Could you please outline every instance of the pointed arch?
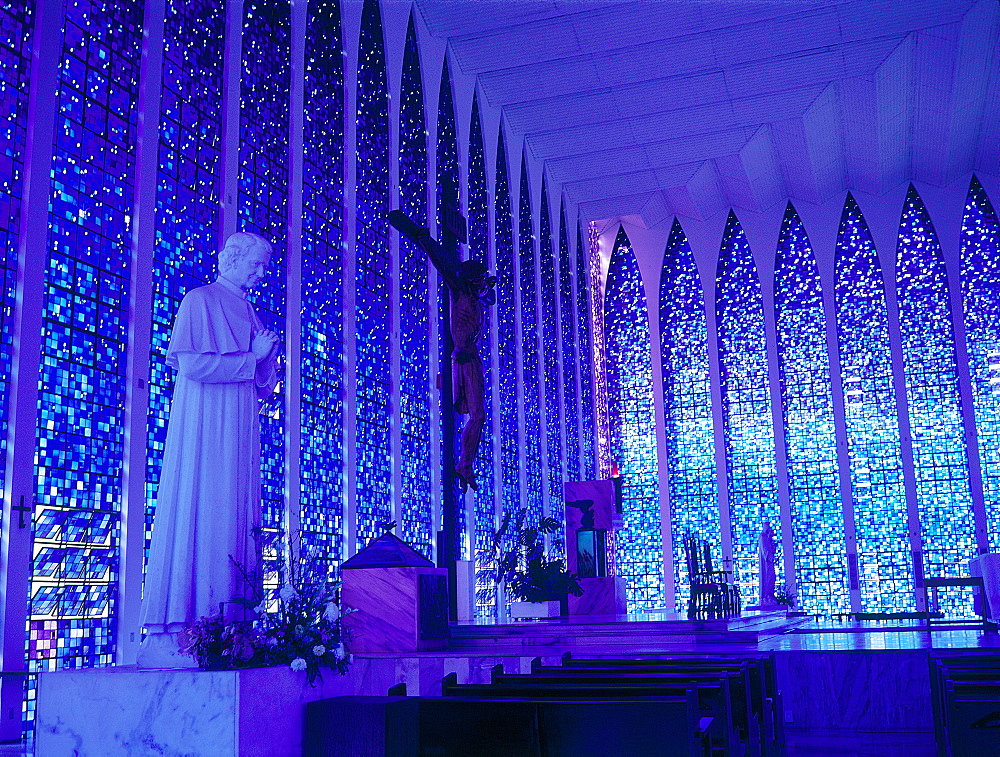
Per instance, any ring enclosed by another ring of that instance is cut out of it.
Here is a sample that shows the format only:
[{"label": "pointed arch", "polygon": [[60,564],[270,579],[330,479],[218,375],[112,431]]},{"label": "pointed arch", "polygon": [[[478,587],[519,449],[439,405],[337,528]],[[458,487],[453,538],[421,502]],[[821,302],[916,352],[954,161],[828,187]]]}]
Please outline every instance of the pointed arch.
[{"label": "pointed arch", "polygon": [[583,479],[592,479],[597,477],[597,452],[595,442],[595,407],[594,362],[593,350],[590,283],[588,263],[588,249],[585,245],[581,222],[576,222],[577,232],[576,263],[576,300],[579,329],[580,359],[582,460],[581,465]]},{"label": "pointed arch", "polygon": [[894,387],[888,314],[881,267],[872,236],[856,201],[847,194],[837,238],[835,256],[835,293],[837,340],[841,370],[852,506],[857,538],[858,579],[862,612],[906,612],[915,610],[913,566],[909,548],[907,503],[904,487],[900,435]]},{"label": "pointed arch", "polygon": [[769,522],[774,530],[778,548],[775,564],[777,583],[783,579],[781,523],[777,492],[774,433],[768,371],[768,359],[762,294],[756,266],[749,244],[736,216],[730,212],[724,233],[716,280],[716,312],[718,349],[719,353],[726,468],[735,579],[740,586],[744,603],[753,605],[759,598],[759,562],[757,544],[764,523]]},{"label": "pointed arch", "polygon": [[350,550],[357,551],[379,534],[375,525],[392,519],[391,486],[389,380],[391,373],[391,318],[392,306],[391,255],[386,217],[390,208],[390,165],[389,102],[382,25],[378,0],[365,0],[360,31],[357,100],[357,144],[355,254],[356,260],[355,291],[356,363],[356,454],[355,541]]},{"label": "pointed arch", "polygon": [[621,497],[624,523],[617,551],[618,574],[626,578],[629,612],[640,612],[663,606],[665,600],[659,499],[650,335],[646,296],[637,261],[624,228],[619,228],[609,266],[604,306],[607,365],[610,444],[612,459],[617,464],[621,477]]},{"label": "pointed arch", "polygon": [[566,480],[575,481],[580,480],[582,473],[580,456],[578,391],[576,382],[578,359],[576,333],[576,303],[573,290],[573,275],[565,203],[561,203],[559,217],[559,303],[562,356],[562,379],[566,442]]},{"label": "pointed arch", "polygon": [[[434,533],[432,511],[433,492],[429,462],[431,456],[430,337],[428,267],[427,255],[411,240],[400,234],[399,300],[400,377],[398,390],[402,396],[399,412],[401,446],[400,453],[400,537],[428,558],[433,556]],[[414,11],[411,9],[403,57],[399,130],[399,207],[420,226],[428,225],[427,177],[428,163],[427,130],[419,50],[414,22]]]},{"label": "pointed arch", "polygon": [[806,611],[833,613],[850,612],[850,601],[843,508],[841,502],[831,376],[822,288],[816,260],[802,221],[789,201],[779,234],[775,275],[775,307],[779,381],[789,484],[789,495],[798,605]]},{"label": "pointed arch", "polygon": [[[563,516],[563,483],[565,478],[563,460],[562,432],[563,426],[563,396],[560,378],[560,357],[559,318],[557,299],[556,266],[556,253],[554,249],[547,180],[543,175],[539,222],[539,296],[543,387],[541,391],[545,414],[546,461],[545,490],[549,514],[561,520]],[[552,547],[558,554],[564,550],[564,533],[561,529],[552,536]]]},{"label": "pointed arch", "polygon": [[679,221],[675,219],[665,248],[659,287],[660,348],[665,424],[667,487],[670,506],[675,590],[679,608],[689,599],[689,583],[683,546],[683,536],[690,531],[711,542],[716,555],[721,555],[721,542],[709,360],[707,320],[703,290],[693,253]]},{"label": "pointed arch", "polygon": [[[446,247],[457,246],[453,232],[447,227],[446,218],[450,211],[461,211],[461,195],[456,117],[449,63],[446,55],[442,64],[437,108],[436,151],[436,200],[437,238],[444,241]],[[440,414],[440,457],[442,489],[442,522],[454,519],[453,544],[456,559],[465,559],[466,508],[460,505],[460,496],[456,480],[449,472],[458,456],[458,444],[463,424],[461,415],[450,412]],[[434,272],[437,289],[438,373],[445,378],[446,386],[451,382],[451,357],[447,351],[448,341],[445,335],[448,330],[447,312],[449,293],[442,277]]]},{"label": "pointed arch", "polygon": [[[240,122],[238,218],[241,230],[259,233],[273,245],[267,286],[248,296],[266,327],[278,334],[283,342],[286,329],[286,299],[289,120],[291,77],[291,26],[290,7],[265,0],[250,0],[244,4],[244,24],[242,41],[241,112]],[[261,473],[263,528],[269,538],[280,538],[285,510],[285,400],[283,382],[278,385],[282,390],[269,398],[260,418],[261,432]]]},{"label": "pointed arch", "polygon": [[518,288],[520,297],[522,405],[524,416],[523,456],[525,479],[524,505],[528,507],[529,519],[537,523],[544,511],[544,497],[540,387],[540,348],[538,323],[536,241],[533,228],[531,189],[527,171],[526,155],[522,152],[520,164],[518,242]]},{"label": "pointed arch", "polygon": [[917,505],[919,513],[924,576],[956,576],[964,573],[964,563],[976,555],[967,453],[962,417],[947,275],[942,251],[928,211],[912,184],[907,193],[900,223],[896,259],[896,277],[906,396],[912,441]]},{"label": "pointed arch", "polygon": [[1000,221],[981,183],[973,175],[966,200],[961,235],[961,284],[972,380],[972,392],[982,473],[989,552],[1000,552]]},{"label": "pointed arch", "polygon": [[315,2],[308,4],[303,124],[302,263],[301,360],[299,368],[301,385],[301,448],[298,461],[301,479],[299,526],[303,545],[311,548],[314,555],[335,567],[343,557],[344,502],[345,496],[342,472],[345,460],[343,412],[330,413],[329,408],[341,406],[344,391],[343,264],[343,231],[345,182],[344,165],[345,102],[343,46],[339,3]]},{"label": "pointed arch", "polygon": [[502,488],[501,497],[503,514],[513,513],[521,506],[520,463],[521,432],[517,409],[517,377],[519,365],[519,348],[516,329],[516,301],[515,256],[513,230],[513,220],[506,145],[502,123],[498,134],[495,193],[497,299],[496,308],[498,343],[498,389],[501,412],[499,425],[500,439]]},{"label": "pointed arch", "polygon": [[[488,562],[493,534],[497,525],[496,510],[496,488],[494,462],[496,441],[492,399],[496,382],[495,367],[491,353],[491,344],[494,337],[493,326],[495,315],[492,308],[485,308],[480,339],[480,352],[483,358],[485,405],[486,414],[476,465],[476,472],[479,489],[475,498],[475,508],[476,610],[477,617],[494,618],[496,613],[495,586],[488,571],[493,567]],[[468,228],[470,257],[480,261],[493,271],[489,227],[489,196],[484,138],[477,93],[473,96],[468,157]]]}]

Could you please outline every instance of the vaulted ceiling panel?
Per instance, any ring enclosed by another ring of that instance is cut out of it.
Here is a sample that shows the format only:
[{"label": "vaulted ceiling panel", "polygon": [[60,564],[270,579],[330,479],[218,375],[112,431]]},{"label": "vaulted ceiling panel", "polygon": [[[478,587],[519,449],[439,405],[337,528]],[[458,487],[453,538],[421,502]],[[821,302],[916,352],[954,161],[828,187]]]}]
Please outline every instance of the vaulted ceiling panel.
[{"label": "vaulted ceiling panel", "polygon": [[461,72],[476,77],[485,107],[501,112],[515,139],[523,139],[530,158],[589,219],[627,215],[646,225],[669,221],[673,213],[705,219],[730,207],[763,210],[789,198],[817,203],[846,188],[880,194],[912,178],[942,185],[971,170],[1000,173],[1000,4],[995,0],[739,0],[668,0],[629,2],[574,0],[415,0],[431,34],[446,38]]}]

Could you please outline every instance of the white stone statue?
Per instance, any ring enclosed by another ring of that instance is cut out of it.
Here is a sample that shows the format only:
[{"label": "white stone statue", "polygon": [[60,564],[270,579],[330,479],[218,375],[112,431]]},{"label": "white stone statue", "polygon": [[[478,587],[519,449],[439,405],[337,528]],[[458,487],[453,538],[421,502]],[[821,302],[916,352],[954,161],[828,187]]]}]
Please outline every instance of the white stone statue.
[{"label": "white stone statue", "polygon": [[[258,560],[251,532],[261,521],[259,401],[273,391],[277,381],[275,357],[280,339],[264,327],[245,296],[264,276],[270,261],[271,245],[260,236],[243,232],[230,235],[219,255],[219,276],[216,282],[188,291],[179,308],[165,362],[177,371],[164,452],[140,619],[148,634],[139,649],[138,664],[142,667],[193,667],[196,661],[178,653],[178,632],[200,617],[219,614],[220,605],[249,591],[230,557],[252,570]],[[229,618],[241,617],[243,610],[234,604],[224,604],[224,614]]]}]

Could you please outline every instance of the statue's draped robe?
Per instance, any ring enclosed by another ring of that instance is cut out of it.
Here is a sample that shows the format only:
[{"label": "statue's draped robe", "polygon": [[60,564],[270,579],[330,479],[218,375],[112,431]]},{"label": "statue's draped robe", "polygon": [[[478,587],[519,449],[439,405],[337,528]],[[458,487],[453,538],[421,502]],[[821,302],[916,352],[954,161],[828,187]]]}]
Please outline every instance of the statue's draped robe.
[{"label": "statue's draped robe", "polygon": [[[221,278],[218,282],[189,291],[180,305],[167,354],[166,363],[177,370],[156,504],[151,546],[140,621],[150,633],[176,632],[197,618],[217,614],[222,604],[250,591],[232,560],[252,569],[257,563],[252,531],[261,521],[259,400],[273,391],[276,383],[274,359],[258,363],[250,350],[252,337],[264,327],[238,287]],[[225,603],[224,614],[229,618],[243,617],[243,608]]]}]

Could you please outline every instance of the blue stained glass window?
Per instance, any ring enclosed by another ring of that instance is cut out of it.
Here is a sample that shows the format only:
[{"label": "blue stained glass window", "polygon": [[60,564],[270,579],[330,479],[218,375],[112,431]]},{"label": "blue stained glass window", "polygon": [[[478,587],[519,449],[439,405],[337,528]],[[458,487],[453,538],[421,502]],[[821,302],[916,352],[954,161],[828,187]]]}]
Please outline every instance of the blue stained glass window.
[{"label": "blue stained glass window", "polygon": [[221,92],[223,87],[225,10],[212,0],[189,2],[171,0],[166,7],[156,210],[156,231],[152,266],[153,296],[147,434],[145,548],[148,553],[175,372],[165,364],[166,353],[177,309],[185,293],[214,279],[220,231],[220,176]]},{"label": "blue stained glass window", "polygon": [[[29,667],[34,670],[87,667],[114,662],[126,389],[126,347],[130,299],[132,198],[143,11],[141,3],[124,0],[91,0],[67,5],[61,36],[44,291],[35,473],[37,485],[28,647]],[[97,568],[82,571],[81,564],[92,562]]]},{"label": "blue stained glass window", "polygon": [[967,197],[961,235],[961,276],[964,318],[966,327],[973,388],[973,398],[982,471],[989,552],[1000,552],[1000,222],[992,204],[978,179],[973,175]]},{"label": "blue stained glass window", "polygon": [[518,240],[518,287],[520,295],[522,373],[522,390],[524,419],[523,460],[525,468],[525,504],[530,522],[537,522],[543,514],[543,497],[540,396],[538,318],[535,251],[536,242],[532,229],[530,188],[525,158],[522,154],[520,177]]},{"label": "blue stained glass window", "polygon": [[[543,176],[539,231],[539,289],[543,383],[542,395],[544,399],[547,476],[547,496],[550,514],[561,521],[563,517],[563,490],[564,472],[562,442],[562,394],[560,360],[559,315],[557,310],[556,255],[553,244],[547,183]],[[552,537],[553,549],[563,551],[564,533],[561,528]]]},{"label": "blue stained glass window", "polygon": [[[445,207],[449,206],[456,210],[460,209],[460,192],[457,129],[449,65],[446,57],[442,69],[437,114],[436,173],[436,199],[438,238],[447,242],[454,239],[446,229],[445,220]],[[441,446],[442,480],[447,487],[449,478],[446,472],[452,469],[460,452],[460,437],[466,417],[454,412],[451,429],[446,428],[447,415],[441,414]],[[451,376],[452,367],[445,327],[445,308],[449,307],[450,293],[442,278],[437,274],[439,339],[438,348],[438,359],[441,375]],[[454,509],[457,559],[463,559],[466,546],[464,535],[466,531],[466,508],[460,504],[462,500],[456,483],[448,494],[457,503]],[[447,402],[451,403],[451,398],[442,398]]]},{"label": "blue stained glass window", "polygon": [[[495,615],[494,585],[487,574],[491,567],[485,559],[489,552],[496,523],[494,460],[495,438],[491,398],[495,379],[490,350],[492,322],[494,318],[493,308],[484,308],[484,319],[480,343],[480,353],[483,359],[486,414],[476,465],[476,471],[479,490],[476,495],[474,512],[476,541],[475,548],[477,564],[476,591],[476,616],[487,618]],[[474,93],[470,131],[468,181],[468,232],[470,257],[483,263],[492,270],[488,210],[489,204],[483,132],[479,113],[478,98]]]},{"label": "blue stained glass window", "polygon": [[576,303],[573,290],[573,275],[569,244],[569,234],[564,203],[560,206],[559,244],[559,313],[561,333],[563,402],[565,422],[566,444],[566,476],[569,481],[580,481],[581,471],[578,418],[579,412],[577,383],[578,346],[576,336]]},{"label": "blue stained glass window", "polygon": [[[430,461],[430,356],[428,298],[428,262],[426,254],[409,239],[400,234],[400,325],[401,369],[400,377],[401,483],[401,538],[430,559],[432,555],[431,477]],[[400,123],[399,189],[401,210],[420,226],[427,226],[427,141],[418,46],[411,12],[404,53]]]},{"label": "blue stained glass window", "polygon": [[684,534],[691,532],[710,542],[717,556],[721,554],[721,537],[715,459],[714,429],[709,372],[707,319],[701,282],[691,248],[679,222],[675,219],[667,242],[661,274],[659,295],[661,364],[664,405],[668,496],[670,501],[674,572],[673,577],[678,607],[687,601],[689,589],[683,544]]},{"label": "blue stained glass window", "polygon": [[826,322],[819,270],[801,219],[789,202],[779,234],[775,275],[775,299],[779,378],[789,483],[789,494],[796,578],[797,603],[804,611],[849,612],[850,606],[843,510],[841,503],[829,355],[827,349]]},{"label": "blue stained glass window", "polygon": [[975,544],[957,371],[955,359],[947,277],[942,252],[927,211],[911,184],[904,206],[897,249],[896,269],[904,368],[912,438],[918,507],[920,516],[923,571],[928,576],[961,575],[964,562],[975,555]]},{"label": "blue stained glass window", "polygon": [[357,103],[356,269],[355,283],[357,384],[356,389],[356,551],[380,534],[376,528],[378,522],[391,520],[391,489],[389,379],[391,368],[390,310],[391,306],[390,252],[387,219],[390,208],[388,93],[380,11],[377,0],[365,0],[360,34]]},{"label": "blue stained glass window", "polygon": [[975,539],[961,403],[959,391],[947,277],[942,251],[926,208],[912,184],[907,193],[901,220],[897,251],[896,268],[903,361],[913,449],[917,502],[920,519],[924,574],[928,576],[964,576],[966,561],[975,556]]},{"label": "blue stained glass window", "polygon": [[[239,188],[238,217],[241,230],[258,233],[269,241],[273,248],[269,273],[260,287],[248,296],[266,328],[275,331],[284,342],[286,293],[285,281],[288,187],[288,140],[290,93],[290,5],[288,0],[246,0],[242,43],[241,110],[239,156]],[[272,534],[271,543],[281,528],[284,508],[284,434],[285,422],[284,383],[281,379],[272,396],[261,403],[260,421],[261,429],[263,527]],[[273,549],[265,547],[264,554],[270,570],[277,570],[279,562]],[[283,366],[279,366],[279,376],[283,376]]]},{"label": "blue stained glass window", "polygon": [[597,476],[594,430],[594,401],[593,364],[591,332],[591,311],[588,292],[590,281],[587,262],[588,253],[582,235],[582,228],[577,223],[576,290],[576,301],[579,332],[579,359],[581,394],[581,427],[583,459],[581,465],[582,480],[592,480]]},{"label": "blue stained glass window", "polygon": [[617,464],[621,477],[621,494],[624,526],[619,537],[617,561],[619,574],[626,578],[629,612],[641,612],[665,606],[655,426],[649,327],[646,296],[638,265],[623,227],[617,235],[609,267],[605,299],[605,333],[606,337],[609,417],[611,458]]},{"label": "blue stained glass window", "polygon": [[836,258],[836,315],[851,482],[851,497],[857,537],[858,571],[862,612],[903,612],[915,610],[912,560],[908,546],[907,510],[904,490],[897,411],[893,381],[888,318],[881,269],[872,236],[855,200],[848,194],[837,239]]},{"label": "blue stained glass window", "polygon": [[28,114],[28,100],[34,11],[32,4],[24,3],[19,6],[7,4],[0,9],[0,26],[5,32],[0,39],[0,133],[3,137],[5,148],[0,154],[0,269],[0,491],[5,491],[7,428],[9,413],[9,398],[12,364],[13,320],[10,316],[15,302],[20,206],[23,189],[24,155]]},{"label": "blue stained glass window", "polygon": [[729,503],[735,578],[740,586],[744,604],[752,604],[759,600],[759,560],[757,554],[758,539],[764,522],[770,522],[778,545],[776,557],[776,581],[782,581],[781,528],[776,481],[775,452],[762,295],[755,264],[749,244],[735,214],[729,212],[717,271],[716,306]]},{"label": "blue stained glass window", "polygon": [[517,415],[517,377],[519,352],[515,324],[516,290],[513,225],[505,143],[502,126],[498,136],[495,203],[497,299],[496,308],[499,368],[497,378],[501,415],[499,423],[499,439],[501,459],[501,497],[504,513],[512,513],[522,506],[519,475],[521,434]]},{"label": "blue stained glass window", "polygon": [[332,567],[338,564],[343,554],[344,449],[343,444],[344,358],[343,300],[344,144],[344,77],[339,3],[334,0],[314,0],[309,5],[306,34],[303,144],[301,361],[300,365],[301,399],[300,503],[299,528],[303,545]]}]

